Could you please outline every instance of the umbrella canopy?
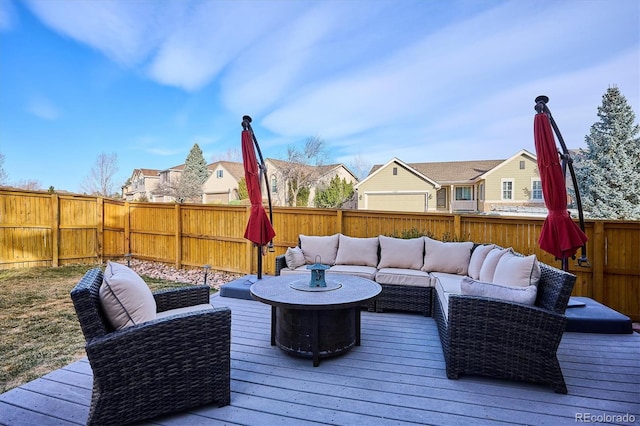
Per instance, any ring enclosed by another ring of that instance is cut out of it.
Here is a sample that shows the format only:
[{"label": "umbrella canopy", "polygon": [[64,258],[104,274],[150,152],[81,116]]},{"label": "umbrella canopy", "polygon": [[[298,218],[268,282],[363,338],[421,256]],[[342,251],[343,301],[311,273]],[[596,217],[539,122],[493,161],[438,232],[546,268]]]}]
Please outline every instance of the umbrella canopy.
[{"label": "umbrella canopy", "polygon": [[273,239],[275,232],[268,218],[264,207],[262,201],[258,163],[253,145],[253,138],[250,130],[243,130],[241,135],[243,163],[248,194],[251,204],[251,208],[250,217],[243,237],[258,245],[265,245]]},{"label": "umbrella canopy", "polygon": [[539,240],[539,246],[557,258],[565,260],[574,255],[578,249],[586,243],[587,237],[577,224],[572,220],[567,208],[567,192],[565,179],[549,118],[545,113],[537,113],[534,119],[534,137],[538,168],[541,180],[544,201],[548,211],[548,215],[543,224]]}]

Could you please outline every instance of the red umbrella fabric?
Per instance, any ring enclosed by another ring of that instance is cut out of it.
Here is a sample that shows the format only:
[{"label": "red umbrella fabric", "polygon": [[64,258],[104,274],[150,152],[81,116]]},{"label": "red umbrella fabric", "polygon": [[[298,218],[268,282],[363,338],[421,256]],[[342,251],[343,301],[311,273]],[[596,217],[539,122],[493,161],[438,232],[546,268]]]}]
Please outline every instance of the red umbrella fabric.
[{"label": "red umbrella fabric", "polygon": [[582,247],[587,241],[587,236],[571,218],[567,208],[567,192],[564,173],[560,164],[560,159],[548,116],[544,113],[537,113],[534,119],[534,137],[537,156],[537,161],[545,204],[548,210],[548,215],[543,224],[539,240],[539,246],[544,250],[560,259],[566,259],[574,255],[578,248]]},{"label": "red umbrella fabric", "polygon": [[243,237],[258,245],[265,245],[273,239],[275,232],[268,218],[262,202],[258,164],[254,148],[252,135],[250,130],[243,130],[241,137],[243,162],[245,174],[245,179],[248,193],[251,204],[251,208],[250,217]]}]

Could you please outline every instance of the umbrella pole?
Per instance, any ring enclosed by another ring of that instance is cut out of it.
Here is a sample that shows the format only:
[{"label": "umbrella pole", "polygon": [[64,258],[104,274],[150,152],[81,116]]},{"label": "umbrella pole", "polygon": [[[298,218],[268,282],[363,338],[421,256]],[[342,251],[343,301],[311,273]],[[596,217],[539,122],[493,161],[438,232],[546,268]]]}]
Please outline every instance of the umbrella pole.
[{"label": "umbrella pole", "polygon": [[[545,113],[548,117],[553,130],[557,137],[562,149],[562,153],[559,153],[563,163],[563,169],[566,177],[566,166],[568,166],[570,173],[576,198],[580,229],[585,232],[584,218],[581,198],[573,165],[573,161],[558,127],[547,105],[549,99],[546,95],[542,95],[535,98],[535,110],[539,113]],[[581,256],[577,261],[579,266],[590,267],[586,252],[586,243],[581,248]],[[563,270],[568,271],[568,259],[564,258],[562,260]]]},{"label": "umbrella pole", "polygon": [[258,257],[257,264],[258,262],[257,271],[257,278],[258,280],[262,279],[262,260],[263,262],[262,255],[262,247],[261,245],[257,245]]}]

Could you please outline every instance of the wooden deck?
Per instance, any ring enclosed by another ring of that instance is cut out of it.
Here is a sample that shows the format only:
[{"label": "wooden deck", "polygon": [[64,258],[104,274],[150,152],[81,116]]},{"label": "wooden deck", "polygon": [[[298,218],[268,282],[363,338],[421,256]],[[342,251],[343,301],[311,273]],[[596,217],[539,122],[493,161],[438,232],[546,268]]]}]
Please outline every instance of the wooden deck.
[{"label": "wooden deck", "polygon": [[[555,394],[550,388],[522,383],[467,376],[452,381],[446,378],[444,360],[434,319],[406,313],[362,313],[362,345],[339,357],[323,360],[318,368],[312,367],[311,360],[292,357],[269,345],[270,307],[259,302],[213,296],[212,301],[215,306],[226,305],[232,308],[232,340],[231,405],[221,408],[209,406],[167,417],[154,419],[147,424],[176,425],[209,424],[285,425],[326,424],[359,425],[405,424],[519,424],[542,425],[576,424],[576,415],[609,416],[630,414],[636,425],[640,422],[640,335],[614,335],[565,333],[559,351],[559,358],[569,391],[568,395]],[[84,424],[88,413],[92,381],[90,365],[85,359],[0,395],[0,425],[55,425]],[[625,424],[624,418],[609,417],[614,423]]]}]

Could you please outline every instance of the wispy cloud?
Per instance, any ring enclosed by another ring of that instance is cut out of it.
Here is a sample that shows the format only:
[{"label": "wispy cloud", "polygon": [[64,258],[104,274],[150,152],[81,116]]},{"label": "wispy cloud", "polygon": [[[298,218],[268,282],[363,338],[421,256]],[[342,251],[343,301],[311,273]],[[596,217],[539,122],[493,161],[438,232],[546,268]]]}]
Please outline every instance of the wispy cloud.
[{"label": "wispy cloud", "polygon": [[14,28],[16,24],[17,19],[14,7],[11,0],[0,0],[0,31],[8,31]]},{"label": "wispy cloud", "polygon": [[39,118],[46,120],[54,120],[60,117],[60,111],[53,102],[49,99],[41,95],[34,94],[29,97],[25,110],[31,114]]}]

